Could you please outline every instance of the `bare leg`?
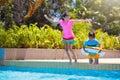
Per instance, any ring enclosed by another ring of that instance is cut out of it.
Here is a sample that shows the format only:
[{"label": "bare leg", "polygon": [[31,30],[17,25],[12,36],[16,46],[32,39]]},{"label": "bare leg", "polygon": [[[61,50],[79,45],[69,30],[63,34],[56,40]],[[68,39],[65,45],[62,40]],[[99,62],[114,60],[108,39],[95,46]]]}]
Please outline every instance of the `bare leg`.
[{"label": "bare leg", "polygon": [[93,60],[92,64],[95,64],[95,58],[93,58]]},{"label": "bare leg", "polygon": [[91,58],[89,58],[89,63],[92,64],[93,63],[93,59]]},{"label": "bare leg", "polygon": [[68,57],[70,61],[71,64],[72,60],[72,59],[68,51],[68,44],[65,44],[65,50]]},{"label": "bare leg", "polygon": [[72,48],[73,45],[71,44],[70,43],[69,48],[73,56],[76,63],[77,63],[77,58]]},{"label": "bare leg", "polygon": [[99,64],[99,62],[98,58],[95,58],[95,60],[94,64]]}]

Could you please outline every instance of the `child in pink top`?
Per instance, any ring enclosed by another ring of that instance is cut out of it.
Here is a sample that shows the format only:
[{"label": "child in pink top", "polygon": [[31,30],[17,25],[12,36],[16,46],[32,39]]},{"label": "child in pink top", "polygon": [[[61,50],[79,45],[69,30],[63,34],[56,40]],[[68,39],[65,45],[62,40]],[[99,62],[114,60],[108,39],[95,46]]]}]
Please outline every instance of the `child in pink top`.
[{"label": "child in pink top", "polygon": [[74,35],[72,31],[72,28],[74,21],[72,20],[67,21],[61,20],[59,22],[62,28],[64,33],[63,34],[63,39],[69,40],[70,39],[74,39]]},{"label": "child in pink top", "polygon": [[[74,40],[75,37],[73,33],[72,29],[74,22],[78,21],[76,22],[87,21],[91,21],[89,20],[76,20],[70,19],[70,15],[68,13],[64,13],[61,20],[60,19],[59,23],[61,26],[63,30],[63,38],[62,42],[63,42],[65,46],[65,50],[68,57],[70,61],[71,64],[72,60],[72,56],[71,58],[69,51],[68,53],[69,49],[72,54],[74,58],[75,62],[77,62],[77,58],[75,53],[74,52],[72,48],[73,44],[77,41]],[[44,15],[46,19],[47,19],[51,22],[54,22],[50,19],[45,15]]]},{"label": "child in pink top", "polygon": [[74,52],[72,48],[73,44],[77,41],[74,40],[75,37],[72,31],[72,28],[75,21],[77,22],[86,21],[91,21],[89,20],[76,20],[70,19],[70,15],[68,13],[64,13],[63,16],[62,20],[59,21],[60,24],[63,30],[63,38],[62,42],[64,42],[66,52],[68,57],[70,61],[71,62],[72,62],[72,58],[69,53],[68,51],[69,49],[72,54],[75,60],[75,62],[77,62],[77,58],[75,53]]}]

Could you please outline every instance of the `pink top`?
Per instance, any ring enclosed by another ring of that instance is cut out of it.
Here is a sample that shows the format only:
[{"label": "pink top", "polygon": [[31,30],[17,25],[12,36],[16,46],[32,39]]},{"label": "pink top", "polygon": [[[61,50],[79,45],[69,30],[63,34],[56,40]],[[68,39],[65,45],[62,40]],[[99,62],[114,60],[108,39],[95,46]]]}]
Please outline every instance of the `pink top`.
[{"label": "pink top", "polygon": [[69,40],[70,39],[74,39],[74,35],[72,31],[72,27],[74,22],[74,20],[64,21],[65,20],[60,20],[59,22],[62,27],[63,31],[63,39]]}]

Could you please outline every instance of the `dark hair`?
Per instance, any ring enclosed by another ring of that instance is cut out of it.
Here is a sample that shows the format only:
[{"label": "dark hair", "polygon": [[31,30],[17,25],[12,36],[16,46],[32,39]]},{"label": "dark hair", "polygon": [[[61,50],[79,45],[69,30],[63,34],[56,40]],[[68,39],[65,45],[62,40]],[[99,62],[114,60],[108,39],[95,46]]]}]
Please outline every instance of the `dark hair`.
[{"label": "dark hair", "polygon": [[95,38],[95,33],[93,32],[89,32],[88,36],[91,37]]},{"label": "dark hair", "polygon": [[61,20],[62,19],[63,21],[66,16],[70,16],[68,12],[65,12],[62,16]]}]

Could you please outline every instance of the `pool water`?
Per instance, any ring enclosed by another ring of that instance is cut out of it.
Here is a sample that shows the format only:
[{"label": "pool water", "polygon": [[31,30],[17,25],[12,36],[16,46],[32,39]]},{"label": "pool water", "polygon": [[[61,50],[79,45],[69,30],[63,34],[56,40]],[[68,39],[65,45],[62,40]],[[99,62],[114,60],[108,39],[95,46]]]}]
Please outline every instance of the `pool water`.
[{"label": "pool water", "polygon": [[63,68],[65,69],[59,68],[29,68],[13,67],[1,66],[0,69],[0,80],[120,80],[120,70],[83,70],[77,69]]}]

